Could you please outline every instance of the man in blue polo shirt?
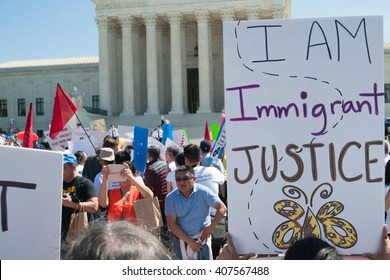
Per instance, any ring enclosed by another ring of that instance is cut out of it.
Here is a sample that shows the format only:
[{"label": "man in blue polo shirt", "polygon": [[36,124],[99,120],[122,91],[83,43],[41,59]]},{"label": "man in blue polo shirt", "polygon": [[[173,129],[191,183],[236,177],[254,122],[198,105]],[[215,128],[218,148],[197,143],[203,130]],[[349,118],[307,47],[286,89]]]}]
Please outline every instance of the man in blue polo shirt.
[{"label": "man in blue polo shirt", "polygon": [[[176,183],[178,188],[167,195],[165,203],[165,212],[168,226],[174,235],[173,242],[173,251],[177,259],[212,259],[211,238],[211,234],[219,222],[224,216],[227,210],[226,207],[216,194],[203,186],[196,183],[195,173],[192,167],[185,166],[179,166],[176,171],[175,176]],[[214,218],[211,222],[209,211],[210,207],[216,208],[216,213]]]}]

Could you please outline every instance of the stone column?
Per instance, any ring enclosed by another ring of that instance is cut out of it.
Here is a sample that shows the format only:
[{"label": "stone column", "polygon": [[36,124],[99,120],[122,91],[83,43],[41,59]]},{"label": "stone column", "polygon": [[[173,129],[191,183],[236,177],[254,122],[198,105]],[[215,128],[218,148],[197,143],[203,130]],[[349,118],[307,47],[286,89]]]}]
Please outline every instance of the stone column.
[{"label": "stone column", "polygon": [[195,14],[197,20],[198,34],[198,54],[199,76],[199,102],[200,104],[197,113],[211,113],[211,107],[210,96],[211,98],[210,89],[210,64],[209,41],[209,33],[208,29],[209,23],[209,15],[208,11],[196,11]]},{"label": "stone column", "polygon": [[120,116],[130,116],[135,115],[134,104],[134,75],[133,52],[133,42],[132,35],[133,37],[132,26],[132,16],[122,17],[121,16],[120,20],[122,27],[122,54],[123,76],[123,110]]},{"label": "stone column", "polygon": [[188,113],[188,97],[187,76],[187,69],[186,65],[187,65],[186,44],[186,28],[187,22],[184,20],[182,20],[181,29],[181,46],[182,46],[181,50],[182,64],[183,65],[182,70],[182,95],[183,99],[184,113]]},{"label": "stone column", "polygon": [[109,70],[109,51],[108,28],[108,24],[109,20],[106,18],[97,18],[96,21],[98,26],[99,32],[99,84],[100,108],[108,111],[109,113],[111,110],[110,102],[109,100],[110,88],[110,84],[109,77],[110,79]]},{"label": "stone column", "polygon": [[182,17],[180,13],[176,12],[177,13],[169,13],[168,16],[170,24],[170,38],[171,60],[171,70],[172,104],[171,110],[168,114],[184,114],[183,105],[183,95],[182,88],[183,90],[182,71],[182,60],[181,31],[181,19]]},{"label": "stone column", "polygon": [[119,62],[119,55],[121,52],[120,48],[121,44],[121,30],[120,26],[118,22],[113,20],[109,22],[109,31],[108,35],[109,45],[108,47],[109,59],[108,63],[109,67],[109,78],[110,82],[109,89],[109,97],[110,109],[108,112],[108,116],[117,116],[121,110],[119,106],[122,101],[122,97],[119,96],[119,92],[121,87],[119,85],[122,81],[118,78],[122,76],[120,69],[121,65]]},{"label": "stone column", "polygon": [[157,53],[156,30],[156,22],[157,16],[154,14],[144,15],[144,19],[146,28],[146,44],[147,68],[147,110],[144,114],[149,115],[159,114],[158,103],[158,90],[157,59]]}]

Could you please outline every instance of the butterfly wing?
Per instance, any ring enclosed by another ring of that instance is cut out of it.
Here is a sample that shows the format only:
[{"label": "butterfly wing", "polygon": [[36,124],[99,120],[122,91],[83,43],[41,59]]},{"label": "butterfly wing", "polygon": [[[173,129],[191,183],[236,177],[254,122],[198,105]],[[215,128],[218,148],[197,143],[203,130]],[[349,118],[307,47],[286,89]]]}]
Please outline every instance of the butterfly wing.
[{"label": "butterfly wing", "polygon": [[332,201],[323,205],[320,209],[317,214],[317,219],[320,221],[324,228],[324,233],[326,238],[334,245],[341,248],[349,248],[355,245],[357,241],[358,236],[356,230],[353,225],[344,219],[336,217],[339,214],[344,210],[344,205],[340,202],[336,201]]},{"label": "butterfly wing", "polygon": [[302,234],[302,227],[298,221],[305,213],[304,209],[298,204],[290,200],[282,200],[274,203],[274,209],[276,212],[289,220],[282,223],[274,230],[272,239],[275,246],[280,249],[287,249],[295,242],[301,238]]}]

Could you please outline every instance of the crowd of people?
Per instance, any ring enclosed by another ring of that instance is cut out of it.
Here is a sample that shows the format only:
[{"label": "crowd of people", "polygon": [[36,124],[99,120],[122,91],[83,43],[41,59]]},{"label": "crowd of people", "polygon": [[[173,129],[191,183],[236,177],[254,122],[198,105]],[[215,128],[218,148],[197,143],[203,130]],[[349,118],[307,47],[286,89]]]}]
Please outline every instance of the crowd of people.
[{"label": "crowd of people", "polygon": [[[78,151],[73,154],[64,152],[63,157],[63,186],[61,236],[61,259],[145,259],[222,260],[249,259],[257,256],[253,253],[238,255],[230,234],[226,232],[226,242],[222,243],[215,232],[218,226],[226,230],[227,206],[226,191],[227,181],[225,160],[209,160],[212,143],[208,140],[203,140],[199,144],[187,144],[181,153],[177,146],[168,146],[165,151],[165,161],[160,158],[161,152],[157,145],[148,145],[147,150],[147,162],[143,174],[136,169],[132,158],[133,148],[131,143],[127,142],[119,147],[119,133],[112,124],[109,134],[104,139],[102,146],[95,155],[88,155],[83,151]],[[284,256],[285,260],[296,259],[343,259],[336,249],[325,241],[311,236],[298,241],[287,250]],[[163,224],[158,230],[149,231],[138,226],[134,205],[137,200],[154,196],[158,198]],[[75,212],[87,212],[89,227],[71,242],[67,237],[71,216]],[[385,224],[381,240],[381,250],[377,252],[363,254],[361,258],[376,259],[390,259],[390,241],[388,235],[388,228]],[[390,145],[386,142],[385,177],[386,186],[390,185]],[[390,209],[390,191],[385,199],[385,211]],[[115,181],[109,177],[119,165],[119,170]],[[163,140],[157,127],[156,139]]]}]

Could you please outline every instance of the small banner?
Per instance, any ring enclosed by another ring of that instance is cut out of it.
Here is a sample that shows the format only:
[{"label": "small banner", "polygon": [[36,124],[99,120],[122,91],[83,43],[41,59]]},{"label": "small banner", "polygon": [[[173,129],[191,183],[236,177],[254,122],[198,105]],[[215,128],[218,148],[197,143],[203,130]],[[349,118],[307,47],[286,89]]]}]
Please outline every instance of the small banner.
[{"label": "small banner", "polygon": [[148,135],[148,129],[139,126],[135,126],[134,131],[134,140],[133,144],[134,148],[134,164],[137,170],[143,172],[145,168],[147,159],[147,155]]}]

